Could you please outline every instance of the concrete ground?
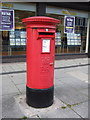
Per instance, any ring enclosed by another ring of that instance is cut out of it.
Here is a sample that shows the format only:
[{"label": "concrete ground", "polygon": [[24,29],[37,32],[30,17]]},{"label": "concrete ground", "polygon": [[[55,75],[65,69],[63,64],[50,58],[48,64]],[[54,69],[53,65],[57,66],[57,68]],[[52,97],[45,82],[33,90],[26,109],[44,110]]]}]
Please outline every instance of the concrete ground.
[{"label": "concrete ground", "polygon": [[[2,92],[0,92],[0,109],[2,106],[2,112],[0,112],[0,117],[2,114],[2,118],[25,118],[25,116],[31,118],[39,118],[37,119],[44,118],[79,118],[83,119],[84,118],[88,118],[88,103],[90,100],[89,98],[88,100],[88,89],[90,89],[88,86],[88,59],[86,58],[79,59],[81,58],[77,59],[65,60],[61,60],[55,61],[55,80],[54,78],[55,84],[55,103],[50,107],[45,109],[41,109],[35,110],[37,109],[27,106],[27,105],[24,100],[25,100],[26,84],[25,86],[26,80],[26,64],[25,62],[17,63],[6,63],[2,65],[2,74],[0,74],[0,77],[2,77],[2,84],[0,80],[0,88],[2,88]],[[18,104],[20,101],[19,97],[21,96],[23,98],[21,102],[24,104],[20,105],[22,104]],[[30,114],[28,116],[28,110]]]}]

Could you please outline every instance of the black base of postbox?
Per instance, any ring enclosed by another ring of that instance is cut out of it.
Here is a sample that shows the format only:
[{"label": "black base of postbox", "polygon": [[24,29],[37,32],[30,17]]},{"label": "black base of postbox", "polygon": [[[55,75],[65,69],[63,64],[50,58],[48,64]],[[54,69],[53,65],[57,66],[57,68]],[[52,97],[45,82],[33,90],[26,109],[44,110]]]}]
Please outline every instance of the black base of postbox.
[{"label": "black base of postbox", "polygon": [[43,108],[51,106],[53,104],[54,90],[54,86],[50,88],[46,89],[33,89],[26,86],[26,102],[29,106],[37,108]]}]

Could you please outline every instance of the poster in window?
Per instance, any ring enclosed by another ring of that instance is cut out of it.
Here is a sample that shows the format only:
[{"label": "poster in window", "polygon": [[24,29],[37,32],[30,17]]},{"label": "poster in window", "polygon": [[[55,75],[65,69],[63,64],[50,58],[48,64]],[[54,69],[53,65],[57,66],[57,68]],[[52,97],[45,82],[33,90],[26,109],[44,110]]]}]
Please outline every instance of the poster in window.
[{"label": "poster in window", "polygon": [[0,9],[0,30],[3,31],[13,31],[14,29],[14,10],[2,9]]},{"label": "poster in window", "polygon": [[61,36],[60,32],[56,32],[55,37],[56,41],[55,42],[56,45],[61,45]]},{"label": "poster in window", "polygon": [[11,39],[12,38],[15,38],[15,34],[14,31],[10,31],[9,35]]},{"label": "poster in window", "polygon": [[68,45],[71,45],[71,41],[69,39],[67,42]]},{"label": "poster in window", "polygon": [[20,39],[20,31],[15,31],[15,37],[16,39]]},{"label": "poster in window", "polygon": [[81,41],[81,35],[79,34],[77,34],[77,39],[80,39]]},{"label": "poster in window", "polygon": [[22,38],[26,38],[26,32],[25,31],[21,31],[20,34],[21,39]]},{"label": "poster in window", "polygon": [[[67,34],[67,45],[81,45],[81,35],[80,34],[68,33]],[[70,41],[72,42],[69,42]]]},{"label": "poster in window", "polygon": [[26,39],[21,39],[21,45],[26,45]]},{"label": "poster in window", "polygon": [[73,16],[65,16],[64,19],[64,33],[74,33],[75,21],[75,17]]},{"label": "poster in window", "polygon": [[10,39],[10,45],[13,46],[15,45],[15,39]]},{"label": "poster in window", "polygon": [[74,34],[74,38],[77,39],[77,34]]},{"label": "poster in window", "polygon": [[85,18],[85,27],[87,27],[88,22],[88,18]]},{"label": "poster in window", "polygon": [[71,40],[71,45],[74,45],[75,44],[74,40]]},{"label": "poster in window", "polygon": [[16,39],[16,45],[20,45],[20,39]]},{"label": "poster in window", "polygon": [[78,41],[76,39],[75,41],[75,45],[78,45]]},{"label": "poster in window", "polygon": [[78,45],[81,45],[81,40],[78,40]]}]

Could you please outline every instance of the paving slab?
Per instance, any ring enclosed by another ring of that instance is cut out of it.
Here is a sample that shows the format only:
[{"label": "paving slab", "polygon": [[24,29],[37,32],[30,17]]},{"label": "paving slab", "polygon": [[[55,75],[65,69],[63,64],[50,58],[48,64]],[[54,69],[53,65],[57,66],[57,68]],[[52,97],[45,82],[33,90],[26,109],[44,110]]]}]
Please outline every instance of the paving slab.
[{"label": "paving slab", "polygon": [[7,72],[11,72],[15,70],[8,64],[2,64],[2,68]]},{"label": "paving slab", "polygon": [[46,112],[47,112],[58,109],[59,108],[63,106],[67,106],[57,98],[55,96],[54,100],[54,104],[52,106],[45,108],[41,108],[37,109],[39,108],[34,108],[27,105],[26,102],[26,96],[24,95],[20,95],[15,97],[16,102],[19,106],[23,113],[23,114],[29,118],[31,118],[31,116],[38,115],[40,114],[38,113],[43,114],[43,113],[46,114]]},{"label": "paving slab", "polygon": [[24,116],[19,107],[16,103],[15,100],[12,95],[6,95],[2,97],[2,118],[22,118]]},{"label": "paving slab", "polygon": [[72,77],[66,78],[67,77],[63,78],[56,80],[58,79],[55,79],[57,83],[55,84],[59,86],[61,83],[61,82],[65,84],[67,84],[72,87],[78,90],[85,89],[89,88],[88,87],[88,83],[86,83],[86,82],[79,79],[75,78],[71,76]]},{"label": "paving slab", "polygon": [[83,118],[88,118],[88,102],[83,102],[83,103],[73,106],[72,109],[77,113]]},{"label": "paving slab", "polygon": [[77,67],[69,66],[71,67],[67,67],[60,70],[62,71],[62,70],[66,73],[75,71],[79,70],[80,71],[82,70],[80,68],[84,66],[75,66]]},{"label": "paving slab", "polygon": [[6,72],[4,68],[3,67],[1,72],[0,70],[0,73],[5,73]]},{"label": "paving slab", "polygon": [[[40,120],[39,116],[37,115],[31,116],[30,118],[34,118],[34,119],[31,120]],[[35,118],[37,118],[35,119]]]},{"label": "paving slab", "polygon": [[88,65],[87,66],[83,66],[73,67],[71,67],[63,70],[67,73],[68,72],[73,72],[78,70],[79,71],[80,71],[85,74],[88,74]]},{"label": "paving slab", "polygon": [[2,116],[2,96],[0,96],[0,120],[1,120]]},{"label": "paving slab", "polygon": [[26,73],[16,73],[14,74],[9,74],[10,79],[12,79],[12,80],[15,84],[16,85],[21,84],[25,84],[26,82]]},{"label": "paving slab", "polygon": [[38,114],[40,118],[80,118],[80,116],[75,113],[75,112],[68,108],[64,109],[60,109],[62,108],[59,109],[58,107],[58,109],[54,110],[52,108],[52,110],[45,113],[40,113]]},{"label": "paving slab", "polygon": [[0,75],[0,95],[2,95],[2,75]]},{"label": "paving slab", "polygon": [[86,74],[88,74],[88,67],[89,69],[88,64],[87,66],[79,67],[79,70]]},{"label": "paving slab", "polygon": [[63,85],[62,83],[60,87],[58,86],[55,87],[55,93],[56,97],[63,101],[64,102],[71,105],[74,104],[86,101],[88,101],[88,97],[79,91],[72,87],[63,83]]},{"label": "paving slab", "polygon": [[7,75],[3,75],[2,78],[2,95],[10,94],[15,93],[19,93],[19,91],[12,81],[11,80],[9,76]]},{"label": "paving slab", "polygon": [[80,92],[84,94],[88,97],[88,89],[90,89],[90,88],[85,88],[87,89],[81,89]]},{"label": "paving slab", "polygon": [[16,85],[18,89],[22,94],[26,92],[26,84],[18,84],[20,85]]},{"label": "paving slab", "polygon": [[77,64],[72,60],[61,60],[57,61],[56,59],[55,63],[55,67],[63,67],[75,65]]},{"label": "paving slab", "polygon": [[26,70],[26,62],[21,62],[19,63],[16,64],[23,70]]},{"label": "paving slab", "polygon": [[62,67],[63,65],[63,67],[75,65],[88,64],[88,59],[86,58],[78,58],[80,59],[76,59],[62,60],[57,60],[55,61],[55,65],[56,67],[60,67],[61,66]]},{"label": "paving slab", "polygon": [[89,108],[90,104],[90,100],[88,100],[88,118],[90,118],[90,109]]},{"label": "paving slab", "polygon": [[88,74],[86,74],[81,71],[78,70],[76,71],[69,72],[67,73],[74,77],[83,81],[88,81]]},{"label": "paving slab", "polygon": [[0,104],[0,120],[2,119],[2,106]]},{"label": "paving slab", "polygon": [[55,79],[65,78],[69,78],[71,76],[63,70],[57,69],[55,69],[54,73]]},{"label": "paving slab", "polygon": [[17,64],[19,63],[11,63],[13,64],[9,63],[9,66],[12,67],[13,71],[22,71],[22,68]]},{"label": "paving slab", "polygon": [[0,105],[2,102],[2,96],[0,96]]},{"label": "paving slab", "polygon": [[86,62],[88,65],[88,58],[81,58],[77,59],[74,59],[74,62],[78,62],[80,64],[81,63],[85,64]]}]

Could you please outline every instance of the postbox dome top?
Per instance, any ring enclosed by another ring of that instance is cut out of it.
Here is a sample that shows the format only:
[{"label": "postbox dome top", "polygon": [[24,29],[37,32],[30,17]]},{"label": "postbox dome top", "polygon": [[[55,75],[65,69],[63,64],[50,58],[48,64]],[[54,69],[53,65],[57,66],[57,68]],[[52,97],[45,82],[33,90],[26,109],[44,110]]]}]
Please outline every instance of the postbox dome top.
[{"label": "postbox dome top", "polygon": [[60,23],[60,20],[54,18],[42,16],[33,16],[35,17],[31,17],[22,19],[22,22],[26,23],[29,22],[47,22],[56,24]]}]

